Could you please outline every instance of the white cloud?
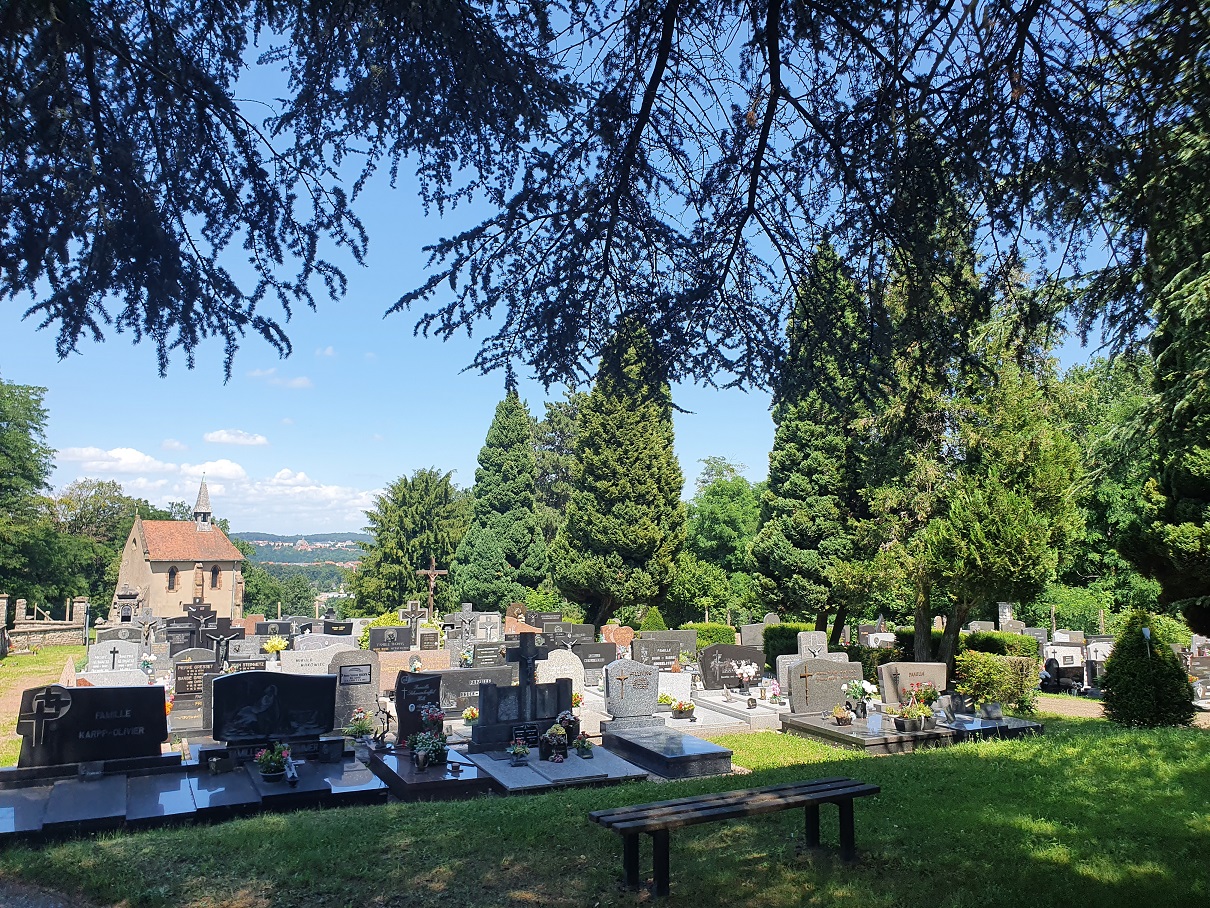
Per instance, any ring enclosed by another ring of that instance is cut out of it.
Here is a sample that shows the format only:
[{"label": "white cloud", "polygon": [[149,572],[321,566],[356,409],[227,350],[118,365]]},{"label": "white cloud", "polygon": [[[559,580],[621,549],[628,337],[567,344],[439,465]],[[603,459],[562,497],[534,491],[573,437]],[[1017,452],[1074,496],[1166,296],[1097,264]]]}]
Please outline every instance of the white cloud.
[{"label": "white cloud", "polygon": [[61,450],[58,454],[58,460],[79,464],[82,471],[94,473],[108,473],[133,474],[174,472],[178,469],[177,465],[160,461],[136,449],[123,447],[106,450],[96,447],[80,447]]},{"label": "white cloud", "polygon": [[267,369],[255,369],[248,372],[248,376],[252,378],[262,378],[272,376],[277,372],[275,366]]},{"label": "white cloud", "polygon": [[294,420],[289,417],[283,417],[280,421],[282,425],[289,426],[294,424]]},{"label": "white cloud", "polygon": [[203,438],[206,442],[250,446],[261,446],[270,444],[265,436],[258,434],[250,433],[240,429],[221,429],[204,434]]},{"label": "white cloud", "polygon": [[275,387],[281,387],[291,389],[305,389],[313,387],[313,382],[309,377],[303,376],[288,378],[278,375],[276,368],[253,370],[247,373],[250,378],[261,379],[266,379],[268,384]]},{"label": "white cloud", "polygon": [[228,459],[220,459],[199,464],[182,464],[180,468],[182,475],[189,478],[201,479],[203,475],[209,480],[239,480],[247,478],[247,474],[242,466]]},{"label": "white cloud", "polygon": [[162,441],[161,446],[162,449],[172,451],[184,451],[188,450],[188,446],[178,440],[171,438],[169,438]]},{"label": "white cloud", "polygon": [[321,357],[335,357],[336,352],[333,346],[330,345],[326,347],[317,349],[314,355]]}]

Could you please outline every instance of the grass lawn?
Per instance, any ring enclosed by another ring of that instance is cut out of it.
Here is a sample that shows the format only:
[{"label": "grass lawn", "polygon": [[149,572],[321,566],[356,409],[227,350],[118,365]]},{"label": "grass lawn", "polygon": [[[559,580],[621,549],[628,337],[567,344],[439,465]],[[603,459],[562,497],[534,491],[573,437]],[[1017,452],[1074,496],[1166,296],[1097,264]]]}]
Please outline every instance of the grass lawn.
[{"label": "grass lawn", "polygon": [[[751,775],[660,784],[648,783],[517,797],[268,815],[217,825],[96,838],[37,849],[13,848],[0,854],[0,877],[35,882],[106,904],[208,908],[383,906],[629,906],[648,899],[619,891],[620,838],[587,822],[586,813],[595,808],[827,775],[847,775],[882,785],[883,793],[855,805],[860,863],[849,868],[830,856],[798,856],[803,817],[799,811],[678,831],[672,835],[672,906],[928,906],[1166,906],[1206,905],[1210,895],[1210,734],[1200,730],[1125,731],[1102,720],[1047,720],[1047,735],[1036,740],[968,745],[904,756],[874,759],[772,732],[721,738]],[[823,808],[825,841],[836,842],[835,810]]]},{"label": "grass lawn", "polygon": [[21,692],[26,689],[58,681],[67,659],[72,658],[79,670],[86,663],[87,655],[85,646],[47,646],[35,654],[12,654],[0,661],[0,766],[12,766],[16,764],[20,748],[20,739],[15,732]]}]

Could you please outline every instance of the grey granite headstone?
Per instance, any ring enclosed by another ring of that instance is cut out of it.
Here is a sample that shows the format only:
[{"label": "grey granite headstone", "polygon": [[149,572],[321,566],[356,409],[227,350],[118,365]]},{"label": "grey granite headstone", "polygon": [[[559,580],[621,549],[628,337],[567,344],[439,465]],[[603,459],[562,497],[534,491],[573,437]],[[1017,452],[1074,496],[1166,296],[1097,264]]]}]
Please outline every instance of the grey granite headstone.
[{"label": "grey granite headstone", "polygon": [[231,640],[228,645],[228,661],[233,663],[238,662],[261,661],[266,660],[268,654],[263,650],[264,643],[270,638],[266,636],[254,635],[240,640]]},{"label": "grey granite headstone", "polygon": [[141,642],[142,636],[140,627],[127,623],[98,629],[96,633],[96,643],[100,644],[112,640],[119,640]]},{"label": "grey granite headstone", "polygon": [[971,621],[969,624],[969,630],[972,632],[988,632],[996,630],[994,622],[988,621]]},{"label": "grey granite headstone", "polygon": [[338,724],[346,724],[355,709],[362,708],[372,717],[377,710],[380,687],[380,667],[377,653],[364,650],[343,650],[334,654],[330,662],[328,673],[337,676],[336,699],[336,720]]},{"label": "grey granite headstone", "polygon": [[1083,631],[1078,631],[1060,628],[1055,630],[1054,637],[1054,642],[1058,643],[1065,642],[1083,644],[1085,641],[1085,636]]},{"label": "grey granite headstone", "polygon": [[912,684],[930,682],[939,694],[947,688],[946,667],[943,663],[889,662],[878,666],[879,687],[884,702],[894,705],[907,703],[910,697],[902,692],[910,689]]},{"label": "grey granite headstone", "polygon": [[1000,628],[1001,632],[1021,635],[1025,633],[1026,624],[1022,621],[1013,619],[1005,619],[1000,624]]},{"label": "grey granite headstone", "polygon": [[142,671],[137,669],[130,670],[104,671],[95,672],[89,671],[77,674],[76,679],[76,686],[92,686],[129,687],[136,686],[143,687],[148,686],[148,675]]},{"label": "grey granite headstone", "polygon": [[827,652],[828,644],[828,634],[823,631],[802,631],[797,634],[797,651],[800,656],[815,658],[820,658],[822,654]]},{"label": "grey granite headstone", "polygon": [[806,659],[794,666],[790,674],[789,702],[792,713],[819,712],[832,709],[837,703],[843,703],[846,699],[844,691],[849,682],[862,680],[863,675],[861,663],[842,663],[820,659]]},{"label": "grey granite headstone", "polygon": [[88,671],[119,671],[134,670],[138,668],[142,651],[141,643],[136,633],[136,640],[110,640],[88,646]]},{"label": "grey granite headstone", "polygon": [[1026,627],[1023,631],[1023,635],[1033,636],[1038,642],[1039,650],[1039,654],[1042,654],[1042,649],[1049,641],[1049,635],[1046,629],[1042,628],[1034,628]]},{"label": "grey granite headstone", "polygon": [[654,719],[659,691],[659,673],[655,668],[632,660],[624,659],[614,661],[605,668],[606,689],[605,696],[605,710],[615,721],[608,726],[613,730],[648,725],[663,724],[663,719]]},{"label": "grey granite headstone", "polygon": [[571,651],[559,649],[551,651],[547,658],[537,663],[537,683],[550,683],[559,678],[571,678],[573,693],[583,693],[585,682],[585,668],[579,657]]},{"label": "grey granite headstone", "polygon": [[776,613],[770,612],[765,614],[762,620],[765,625],[780,624],[781,620],[779,616]]},{"label": "grey granite headstone", "polygon": [[297,637],[293,643],[293,650],[297,652],[303,652],[334,647],[338,647],[342,649],[357,649],[357,641],[350,635],[310,634]]},{"label": "grey granite headstone", "polygon": [[[785,654],[777,657],[776,662],[776,676],[783,696],[788,696],[790,688],[790,675],[796,665],[804,661],[804,656],[793,654]],[[841,663],[846,663],[850,660],[845,652],[827,652],[820,655],[817,659]]]},{"label": "grey granite headstone", "polygon": [[297,651],[286,650],[280,653],[282,672],[290,674],[309,675],[328,674],[328,669],[335,654],[339,652],[350,651],[348,646],[331,646],[320,649]]},{"label": "grey granite headstone", "polygon": [[741,645],[757,647],[763,647],[763,637],[766,625],[762,623],[741,625],[740,630],[740,641]]}]

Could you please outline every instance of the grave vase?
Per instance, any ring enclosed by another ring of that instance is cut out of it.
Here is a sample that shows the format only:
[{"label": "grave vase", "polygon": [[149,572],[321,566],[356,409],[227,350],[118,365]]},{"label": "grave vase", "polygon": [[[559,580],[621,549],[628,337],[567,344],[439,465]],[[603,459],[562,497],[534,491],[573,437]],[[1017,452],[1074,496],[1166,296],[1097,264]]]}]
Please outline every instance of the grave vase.
[{"label": "grave vase", "polygon": [[285,769],[275,772],[261,772],[261,777],[264,782],[269,783],[279,783],[285,780]]},{"label": "grave vase", "polygon": [[544,737],[539,739],[539,759],[545,761],[549,761],[552,755],[559,754],[566,759],[568,752],[568,746],[565,740],[562,744],[557,744],[547,740]]}]

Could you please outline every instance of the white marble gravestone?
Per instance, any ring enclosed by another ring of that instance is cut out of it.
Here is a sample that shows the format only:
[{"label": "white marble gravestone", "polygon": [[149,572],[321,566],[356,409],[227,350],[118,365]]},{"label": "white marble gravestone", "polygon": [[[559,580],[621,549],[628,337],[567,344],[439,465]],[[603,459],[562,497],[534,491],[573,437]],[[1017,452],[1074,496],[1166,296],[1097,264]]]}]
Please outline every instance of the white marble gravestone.
[{"label": "white marble gravestone", "polygon": [[140,641],[114,639],[88,646],[88,672],[122,671],[137,670],[143,650]]}]

